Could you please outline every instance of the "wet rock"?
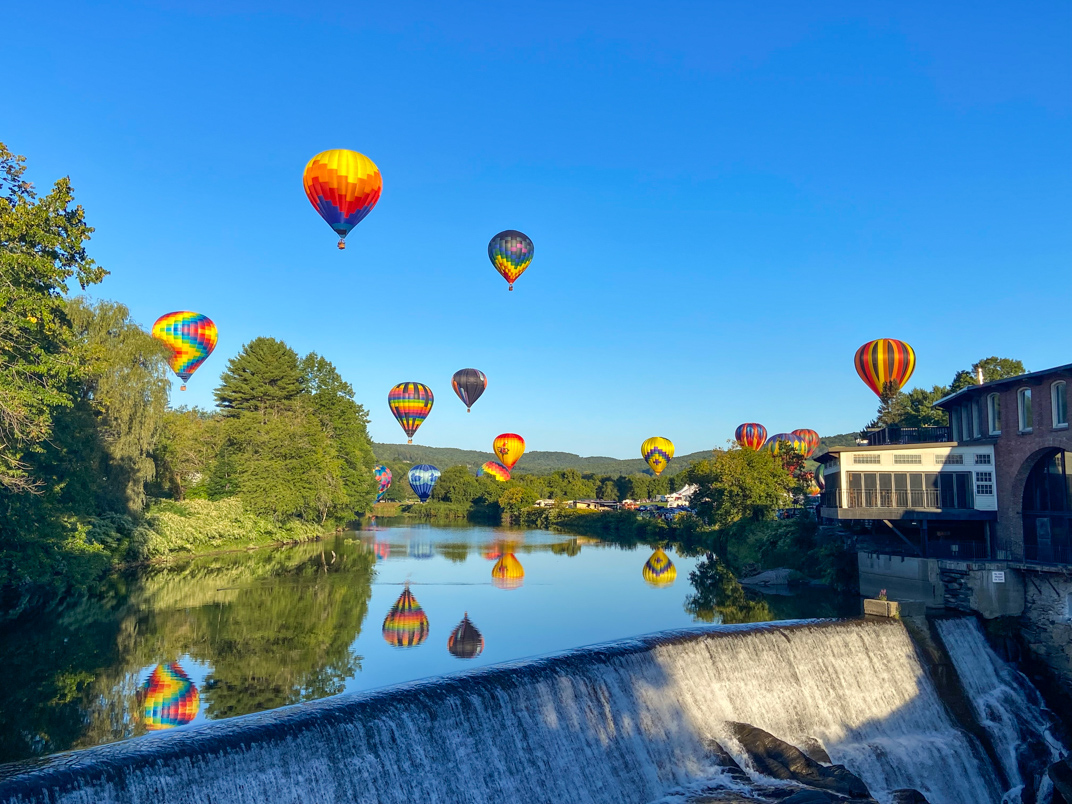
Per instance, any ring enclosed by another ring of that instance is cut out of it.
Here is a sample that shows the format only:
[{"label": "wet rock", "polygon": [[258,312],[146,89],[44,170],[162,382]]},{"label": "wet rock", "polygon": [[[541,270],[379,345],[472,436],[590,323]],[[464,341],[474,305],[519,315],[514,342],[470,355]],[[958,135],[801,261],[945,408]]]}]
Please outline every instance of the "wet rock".
[{"label": "wet rock", "polygon": [[743,723],[727,722],[727,726],[750,757],[757,771],[773,778],[800,783],[807,786],[833,792],[854,799],[871,798],[865,783],[842,765],[825,766],[812,759],[799,749],[761,729]]},{"label": "wet rock", "polygon": [[846,800],[840,797],[836,798],[828,793],[817,791],[800,791],[782,800],[779,804],[831,804]]},{"label": "wet rock", "polygon": [[1069,757],[1063,759],[1050,765],[1047,772],[1048,775],[1053,784],[1056,793],[1061,795],[1066,801],[1072,804],[1072,764]]},{"label": "wet rock", "polygon": [[710,739],[705,744],[708,751],[715,759],[718,764],[726,770],[726,775],[738,783],[743,784],[750,784],[750,778],[738,764],[729,752],[716,740]]},{"label": "wet rock", "polygon": [[930,804],[923,794],[914,789],[901,789],[892,791],[892,795],[891,804]]},{"label": "wet rock", "polygon": [[799,747],[810,758],[825,765],[829,765],[833,764],[829,755],[823,746],[817,739],[810,737],[805,737]]}]

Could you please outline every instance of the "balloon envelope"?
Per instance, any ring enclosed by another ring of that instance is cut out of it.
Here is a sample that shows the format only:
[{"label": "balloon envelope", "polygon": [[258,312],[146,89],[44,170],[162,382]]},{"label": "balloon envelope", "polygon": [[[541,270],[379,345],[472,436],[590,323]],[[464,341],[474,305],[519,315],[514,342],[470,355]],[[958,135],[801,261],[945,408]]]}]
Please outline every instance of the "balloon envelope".
[{"label": "balloon envelope", "polygon": [[505,433],[496,437],[493,442],[493,450],[503,465],[512,470],[525,451],[525,441],[519,434]]},{"label": "balloon envelope", "polygon": [[340,237],[339,248],[345,248],[344,239],[354,227],[370,213],[378,201],[382,191],[382,178],[378,167],[367,157],[354,151],[343,149],[333,149],[317,154],[307,163],[303,177],[304,188],[309,201],[325,221]]},{"label": "balloon envelope", "polygon": [[477,471],[477,477],[481,477],[485,474],[501,482],[509,481],[511,477],[510,470],[498,462],[492,461],[487,461]]},{"label": "balloon envelope", "polygon": [[641,444],[641,454],[656,476],[660,475],[674,456],[674,445],[670,440],[662,437],[650,437]]},{"label": "balloon envelope", "polygon": [[492,570],[492,582],[498,589],[515,589],[523,585],[524,570],[520,562],[513,553],[504,553],[499,558]]},{"label": "balloon envelope", "polygon": [[198,690],[176,661],[167,665],[161,664],[157,665],[144,685],[143,717],[146,728],[152,731],[165,729],[188,724],[194,719],[199,709],[200,700]]},{"label": "balloon envelope", "polygon": [[441,474],[440,470],[432,465],[420,464],[411,468],[408,474],[408,482],[422,503],[426,502]]},{"label": "balloon envelope", "polygon": [[756,450],[761,449],[765,443],[767,438],[767,433],[766,429],[763,425],[756,423],[744,423],[737,427],[735,433],[735,439],[741,447]]},{"label": "balloon envelope", "polygon": [[820,490],[825,490],[826,486],[825,481],[825,465],[820,463],[815,470],[814,475],[815,482]]},{"label": "balloon envelope", "polygon": [[902,341],[884,338],[871,341],[860,347],[856,352],[854,363],[857,373],[873,392],[881,397],[885,388],[891,383],[898,392],[913,374],[916,359],[913,347]]},{"label": "balloon envelope", "polygon": [[654,586],[665,586],[673,583],[676,578],[676,568],[663,550],[659,548],[652,555],[645,564],[642,573],[645,581]]},{"label": "balloon envelope", "polygon": [[804,428],[794,430],[791,434],[797,436],[803,440],[806,446],[805,457],[809,457],[815,452],[819,445],[820,437],[816,431],[809,429]]},{"label": "balloon envelope", "polygon": [[390,645],[401,648],[418,646],[427,638],[429,627],[428,619],[407,585],[399,598],[394,604],[385,618],[382,629],[383,637]]},{"label": "balloon envelope", "polygon": [[489,243],[488,250],[489,257],[493,265],[509,284],[509,290],[513,290],[513,284],[517,279],[527,268],[531,262],[534,254],[534,244],[525,234],[515,230],[506,230],[494,236]]},{"label": "balloon envelope", "polygon": [[179,311],[166,314],[157,319],[152,328],[152,336],[166,345],[171,352],[168,364],[183,383],[181,387],[185,391],[185,383],[212,352],[216,346],[218,333],[215,324],[205,315],[189,311]]},{"label": "balloon envelope", "polygon": [[434,398],[431,389],[421,383],[413,382],[404,382],[393,387],[389,393],[388,402],[392,413],[409,438],[408,443],[412,443],[412,437],[423,423],[432,409],[434,402]]},{"label": "balloon envelope", "polygon": [[803,439],[791,433],[779,433],[770,437],[767,441],[764,446],[768,449],[775,455],[779,455],[788,449],[794,450],[802,454],[806,451],[807,447]]},{"label": "balloon envelope", "polygon": [[374,473],[378,488],[376,500],[377,502],[381,500],[391,485],[392,479],[392,474],[389,468],[384,465],[377,465],[374,469]]},{"label": "balloon envelope", "polygon": [[448,651],[457,658],[468,659],[476,658],[484,650],[484,640],[482,634],[471,622],[466,614],[463,619],[451,633],[448,639]]},{"label": "balloon envelope", "polygon": [[487,377],[477,369],[468,368],[456,371],[452,378],[452,386],[456,394],[466,406],[468,412],[473,404],[480,398],[487,386]]}]

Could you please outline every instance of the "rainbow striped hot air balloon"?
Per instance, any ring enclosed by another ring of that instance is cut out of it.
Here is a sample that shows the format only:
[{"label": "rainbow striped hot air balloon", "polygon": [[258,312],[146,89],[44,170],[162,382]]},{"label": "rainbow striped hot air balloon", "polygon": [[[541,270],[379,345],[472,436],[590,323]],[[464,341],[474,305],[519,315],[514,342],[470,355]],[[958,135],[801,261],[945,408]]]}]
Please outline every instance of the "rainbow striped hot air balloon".
[{"label": "rainbow striped hot air balloon", "polygon": [[482,635],[469,619],[466,612],[463,619],[448,637],[448,651],[457,658],[466,659],[476,658],[484,650],[484,640]]},{"label": "rainbow striped hot air balloon", "polygon": [[815,431],[810,429],[803,428],[794,430],[790,433],[797,436],[803,440],[806,448],[804,453],[805,457],[811,457],[819,446],[820,438],[819,434]]},{"label": "rainbow striped hot air balloon", "polygon": [[508,290],[513,291],[513,284],[529,266],[534,254],[534,244],[527,236],[517,230],[505,230],[494,236],[489,243],[488,250],[489,257],[494,267],[509,284]]},{"label": "rainbow striped hot air balloon", "polygon": [[492,582],[497,588],[509,590],[518,588],[523,585],[524,570],[520,562],[512,552],[507,552],[500,556],[492,570]]},{"label": "rainbow striped hot air balloon", "polygon": [[427,637],[429,629],[429,620],[407,585],[386,616],[383,624],[382,633],[386,642],[395,647],[403,648],[419,646]]},{"label": "rainbow striped hot air balloon", "polygon": [[659,548],[652,555],[645,564],[642,573],[645,581],[654,586],[666,586],[672,584],[676,578],[676,569],[672,562],[663,550]]},{"label": "rainbow striped hot air balloon", "polygon": [[756,423],[744,423],[737,427],[735,433],[735,440],[742,448],[746,448],[754,450],[760,450],[764,445],[767,438],[767,430],[763,425]]},{"label": "rainbow striped hot air balloon", "polygon": [[199,711],[200,697],[197,689],[176,661],[166,665],[159,663],[141,689],[144,695],[143,708],[143,717],[146,728],[151,731],[167,729],[188,724],[193,720]]},{"label": "rainbow striped hot air balloon", "polygon": [[770,450],[775,455],[779,455],[788,449],[792,449],[803,455],[807,447],[806,442],[798,436],[791,433],[779,433],[770,437],[763,447]]},{"label": "rainbow striped hot air balloon", "polygon": [[477,471],[477,477],[481,477],[485,474],[501,482],[509,481],[511,477],[511,471],[498,462],[492,461],[487,461]]},{"label": "rainbow striped hot air balloon", "polygon": [[674,456],[674,445],[670,440],[662,437],[652,437],[645,440],[641,446],[641,453],[643,457],[653,471],[655,476],[659,476]]},{"label": "rainbow striped hot air balloon", "polygon": [[377,482],[378,489],[376,499],[377,502],[381,501],[384,496],[391,485],[392,481],[392,474],[390,469],[384,465],[377,465],[374,469],[374,475]]},{"label": "rainbow striped hot air balloon", "polygon": [[434,397],[429,387],[417,382],[404,382],[393,387],[389,392],[388,401],[390,410],[408,437],[408,443],[412,444],[412,437],[428,416],[434,404]]},{"label": "rainbow striped hot air balloon", "polygon": [[319,153],[307,163],[303,177],[303,183],[307,197],[319,214],[339,236],[338,249],[345,249],[345,239],[352,229],[370,213],[378,201],[382,191],[382,178],[378,167],[367,157],[354,151],[343,149],[334,149]]},{"label": "rainbow striped hot air balloon", "polygon": [[420,464],[411,468],[408,474],[408,480],[409,484],[422,503],[426,502],[441,474],[437,467],[426,464]]},{"label": "rainbow striped hot air balloon", "polygon": [[511,471],[525,452],[525,441],[520,435],[509,433],[502,433],[493,440],[493,450],[499,457],[501,463]]},{"label": "rainbow striped hot air balloon", "polygon": [[860,347],[856,353],[854,363],[857,373],[869,388],[881,398],[885,389],[899,391],[909,379],[914,371],[916,359],[914,351],[910,345],[900,340],[882,338],[871,341]]},{"label": "rainbow striped hot air balloon", "polygon": [[166,314],[157,319],[152,328],[152,336],[166,345],[171,351],[169,363],[173,371],[183,381],[180,390],[185,391],[187,381],[198,368],[209,356],[216,346],[218,333],[215,324],[205,315],[189,311],[178,311]]},{"label": "rainbow striped hot air balloon", "polygon": [[483,372],[470,368],[457,371],[452,377],[452,387],[456,394],[467,408],[467,412],[471,412],[471,407],[480,397],[487,388],[487,379]]}]

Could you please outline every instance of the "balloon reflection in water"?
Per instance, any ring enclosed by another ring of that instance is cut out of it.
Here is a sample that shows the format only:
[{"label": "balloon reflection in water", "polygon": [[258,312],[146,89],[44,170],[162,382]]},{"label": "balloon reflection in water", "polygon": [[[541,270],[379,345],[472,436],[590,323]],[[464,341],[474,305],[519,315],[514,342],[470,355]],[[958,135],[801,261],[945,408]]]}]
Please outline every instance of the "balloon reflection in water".
[{"label": "balloon reflection in water", "polygon": [[150,731],[161,730],[188,724],[193,720],[199,710],[200,698],[197,688],[190,680],[176,661],[166,665],[160,664],[154,669],[143,687],[144,700],[143,711],[145,726]]},{"label": "balloon reflection in water", "polygon": [[672,584],[676,578],[676,569],[667,554],[659,547],[652,555],[645,564],[643,570],[643,576],[645,581],[654,586],[664,586]]},{"label": "balloon reflection in water", "polygon": [[422,560],[432,558],[434,554],[431,543],[427,542],[412,542],[408,544],[408,553],[409,557]]},{"label": "balloon reflection in water", "polygon": [[384,620],[382,632],[385,640],[394,647],[412,647],[420,645],[427,637],[429,629],[429,620],[407,586],[393,606]]},{"label": "balloon reflection in water", "polygon": [[450,653],[456,657],[464,659],[476,658],[484,650],[484,640],[482,635],[469,619],[466,612],[463,619],[450,634],[447,645]]},{"label": "balloon reflection in water", "polygon": [[501,589],[517,589],[523,584],[524,570],[520,562],[512,552],[507,552],[500,556],[492,571],[492,584]]}]

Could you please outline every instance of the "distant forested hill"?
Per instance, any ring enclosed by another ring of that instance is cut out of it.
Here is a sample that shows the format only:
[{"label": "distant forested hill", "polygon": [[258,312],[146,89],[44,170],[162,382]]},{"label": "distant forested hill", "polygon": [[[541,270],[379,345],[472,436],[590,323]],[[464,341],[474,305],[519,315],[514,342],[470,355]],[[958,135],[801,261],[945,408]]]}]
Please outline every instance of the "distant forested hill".
[{"label": "distant forested hill", "polygon": [[841,434],[821,437],[819,446],[815,454],[818,455],[826,452],[833,447],[846,447],[855,446],[858,433]]}]

